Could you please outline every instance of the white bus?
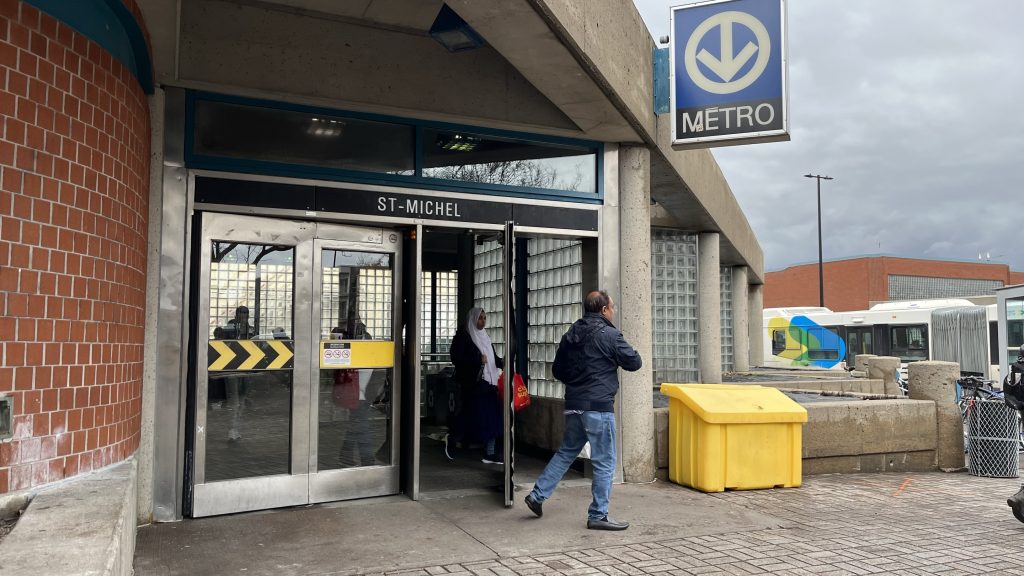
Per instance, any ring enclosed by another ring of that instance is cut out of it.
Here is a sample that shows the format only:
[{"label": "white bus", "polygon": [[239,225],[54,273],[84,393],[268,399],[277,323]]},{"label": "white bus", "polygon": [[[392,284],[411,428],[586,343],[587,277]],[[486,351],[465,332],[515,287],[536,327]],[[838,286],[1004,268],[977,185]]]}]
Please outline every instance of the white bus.
[{"label": "white bus", "polygon": [[980,306],[963,299],[938,299],[883,303],[862,311],[836,312],[818,307],[772,308],[764,309],[765,363],[768,367],[810,369],[838,369],[853,365],[854,358],[858,353],[900,357],[904,368],[908,362],[924,360],[946,360],[960,363],[962,372],[994,377],[993,369],[997,363],[992,354],[995,349],[991,340],[995,335],[995,306]]}]

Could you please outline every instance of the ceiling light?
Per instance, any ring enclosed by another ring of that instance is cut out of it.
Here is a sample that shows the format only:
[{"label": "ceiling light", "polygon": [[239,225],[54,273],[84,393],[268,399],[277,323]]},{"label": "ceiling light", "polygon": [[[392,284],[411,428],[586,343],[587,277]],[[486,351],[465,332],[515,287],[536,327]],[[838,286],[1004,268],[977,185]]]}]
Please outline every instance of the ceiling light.
[{"label": "ceiling light", "polygon": [[321,118],[313,117],[310,125],[307,130],[307,133],[314,136],[327,138],[330,137],[341,137],[346,122],[340,120],[327,118]]},{"label": "ceiling light", "polygon": [[466,152],[475,150],[481,142],[480,138],[456,133],[454,134],[439,134],[436,143],[439,148],[449,151]]},{"label": "ceiling light", "polygon": [[483,38],[449,7],[445,4],[441,8],[429,32],[430,36],[452,53],[475,49],[485,44]]}]

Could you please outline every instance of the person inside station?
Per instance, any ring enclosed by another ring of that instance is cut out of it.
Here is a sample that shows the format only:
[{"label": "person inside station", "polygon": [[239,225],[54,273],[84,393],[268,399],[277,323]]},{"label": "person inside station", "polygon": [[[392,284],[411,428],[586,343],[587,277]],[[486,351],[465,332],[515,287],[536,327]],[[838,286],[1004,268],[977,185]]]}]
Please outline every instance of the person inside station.
[{"label": "person inside station", "polygon": [[503,359],[496,354],[494,346],[485,329],[487,317],[483,308],[474,307],[468,313],[464,324],[459,327],[451,343],[450,358],[455,368],[454,376],[459,386],[462,407],[452,419],[449,433],[445,438],[445,451],[449,459],[454,459],[454,448],[460,445],[464,447],[480,444],[484,446],[483,464],[503,464],[502,456],[496,452],[498,439],[502,436],[503,421],[500,400],[497,393],[499,369],[503,368]]},{"label": "person inside station", "polygon": [[234,317],[228,320],[224,326],[219,326],[214,330],[214,339],[233,340],[251,339],[255,336],[253,327],[249,322],[250,311],[247,306],[242,305],[235,308]]},{"label": "person inside station", "polygon": [[[375,464],[376,450],[374,446],[370,426],[370,410],[374,396],[368,392],[375,370],[371,368],[355,369],[334,369],[334,381],[333,396],[336,407],[348,410],[348,424],[344,430],[344,435],[338,455],[339,465],[344,468],[358,466],[371,466]],[[368,340],[373,339],[365,324],[356,316],[351,332],[339,325],[332,330],[332,339],[353,340]]]},{"label": "person inside station", "polygon": [[[248,391],[249,381],[249,374],[245,372],[224,372],[221,377],[223,384],[227,410],[231,412],[228,439],[233,442],[242,439],[241,431],[243,411]],[[214,331],[214,338],[221,340],[245,340],[252,339],[255,335],[254,327],[249,323],[249,307],[240,304],[235,310],[233,318],[229,319],[224,326],[218,326]]]}]

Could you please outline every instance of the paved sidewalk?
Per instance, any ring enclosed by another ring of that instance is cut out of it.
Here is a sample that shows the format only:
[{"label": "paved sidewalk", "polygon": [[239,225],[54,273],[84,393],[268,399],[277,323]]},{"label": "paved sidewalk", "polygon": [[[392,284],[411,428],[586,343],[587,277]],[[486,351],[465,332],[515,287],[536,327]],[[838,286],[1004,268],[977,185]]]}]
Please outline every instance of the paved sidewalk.
[{"label": "paved sidewalk", "polygon": [[501,509],[492,494],[412,502],[403,498],[230,516],[143,528],[139,532],[135,572],[141,576],[183,574],[366,574],[498,576],[546,574],[960,574],[1024,574],[1024,525],[1014,519],[1004,500],[1018,489],[1018,480],[976,478],[965,474],[918,473],[818,476],[806,478],[803,488],[739,492],[706,495],[666,483],[616,486],[612,494],[613,515],[634,523],[625,533],[586,531],[585,511],[590,489],[580,485],[562,488],[545,506],[545,517],[535,519],[519,500],[512,510]]}]

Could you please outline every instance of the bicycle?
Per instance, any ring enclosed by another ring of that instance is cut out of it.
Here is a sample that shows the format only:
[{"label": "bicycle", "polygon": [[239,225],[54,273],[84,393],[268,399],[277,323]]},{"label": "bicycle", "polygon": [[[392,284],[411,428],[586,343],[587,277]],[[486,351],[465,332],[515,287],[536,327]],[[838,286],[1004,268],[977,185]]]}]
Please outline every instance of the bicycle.
[{"label": "bicycle", "polygon": [[[1002,390],[995,389],[993,385],[995,381],[982,379],[982,377],[970,375],[962,377],[956,381],[957,387],[957,403],[963,426],[965,453],[967,449],[968,423],[969,412],[975,401],[982,400],[991,400],[1004,401],[1004,395]],[[1018,411],[1017,415],[1018,427],[1018,452],[1024,452],[1024,420]],[[971,394],[964,394],[967,390]]]},{"label": "bicycle", "polygon": [[[994,381],[983,379],[979,376],[969,375],[962,377],[956,381],[957,389],[956,388],[957,403],[963,425],[964,445],[965,452],[967,451],[968,423],[969,415],[973,406],[976,401],[996,400],[1002,402],[1004,398],[1003,392],[993,387]],[[1017,418],[1018,422],[1018,452],[1024,452],[1024,422],[1018,412]]]}]

